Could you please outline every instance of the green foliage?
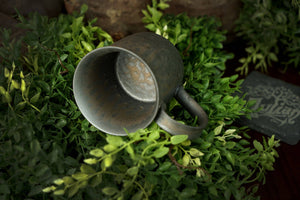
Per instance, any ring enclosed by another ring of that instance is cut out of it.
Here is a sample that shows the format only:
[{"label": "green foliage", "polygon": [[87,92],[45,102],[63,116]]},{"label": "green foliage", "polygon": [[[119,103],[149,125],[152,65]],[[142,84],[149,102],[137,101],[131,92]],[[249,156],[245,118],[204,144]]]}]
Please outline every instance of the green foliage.
[{"label": "green foliage", "polygon": [[[220,22],[208,17],[190,18],[183,14],[175,16],[164,15],[161,10],[168,7],[167,1],[155,1],[143,11],[145,16],[143,20],[147,28],[169,39],[178,49],[182,56],[185,66],[184,87],[204,109],[209,117],[209,123],[199,139],[191,141],[182,135],[172,136],[160,128],[153,122],[148,128],[132,133],[128,133],[128,137],[121,137],[104,134],[91,125],[81,114],[75,103],[71,87],[75,67],[82,57],[92,49],[111,44],[112,38],[100,28],[92,25],[96,21],[84,22],[83,15],[87,8],[83,5],[80,14],[64,15],[50,19],[33,13],[27,20],[20,16],[20,25],[28,30],[22,41],[27,50],[21,54],[21,41],[9,41],[9,31],[3,29],[4,39],[0,52],[1,57],[0,90],[1,99],[0,108],[0,199],[7,199],[137,199],[255,199],[256,186],[247,190],[244,185],[257,181],[262,181],[267,170],[271,170],[275,159],[278,155],[275,149],[279,144],[273,137],[261,143],[255,140],[251,145],[245,127],[233,127],[232,122],[240,116],[249,114],[252,102],[247,102],[241,97],[235,96],[242,81],[237,81],[238,75],[223,77],[225,62],[233,56],[222,50],[222,43],[225,39],[224,32],[219,30]],[[193,125],[196,120],[173,99],[168,106],[169,115],[185,123]]]},{"label": "green foliage", "polygon": [[[155,159],[164,157],[169,152],[169,148],[167,146],[174,143],[179,144],[186,141],[187,137],[175,136],[171,136],[167,133],[159,128],[154,122],[148,129],[138,131],[138,132],[128,134],[128,138],[123,138],[115,136],[107,135],[106,139],[107,144],[89,152],[94,157],[84,159],[85,164],[82,164],[80,168],[80,172],[55,180],[54,183],[64,183],[64,187],[58,187],[53,189],[54,186],[49,186],[43,190],[47,192],[56,191],[63,191],[69,197],[73,196],[78,189],[89,184],[94,188],[101,188],[103,195],[111,196],[114,199],[127,199],[135,192],[128,192],[133,190],[138,192],[139,196],[143,196],[147,198],[151,195],[151,191],[153,186],[149,183],[145,184],[144,176],[140,175],[140,171],[153,170],[159,166],[156,162]],[[166,166],[161,166],[159,171],[166,170],[172,166],[170,165]],[[153,138],[153,133],[159,134]]]},{"label": "green foliage", "polygon": [[[18,41],[10,41],[9,30],[2,30],[3,42],[0,51],[1,58],[0,87],[0,95],[1,99],[0,106],[0,169],[0,195],[1,199],[24,199],[34,197],[41,200],[45,194],[41,193],[42,189],[60,176],[67,173],[73,173],[77,167],[82,156],[87,154],[95,140],[103,138],[99,135],[90,133],[96,131],[81,115],[74,101],[71,86],[71,82],[76,64],[90,49],[86,49],[80,42],[84,41],[92,47],[107,45],[112,42],[111,37],[98,27],[93,26],[93,21],[84,25],[82,14],[72,16],[62,15],[57,18],[47,19],[49,18],[33,13],[28,20],[20,16],[20,25],[28,30],[25,36]],[[21,56],[21,45],[28,48]]]},{"label": "green foliage", "polygon": [[274,1],[268,0],[243,0],[243,8],[241,12],[240,17],[237,21],[237,29],[238,35],[242,37],[247,41],[248,45],[246,49],[247,56],[240,59],[242,66],[236,69],[242,74],[247,74],[251,65],[253,65],[256,70],[267,72],[268,68],[272,66],[272,63],[279,62],[284,65],[298,67],[300,63],[299,52],[300,54],[299,20],[300,12],[299,1],[282,1],[278,0]]}]

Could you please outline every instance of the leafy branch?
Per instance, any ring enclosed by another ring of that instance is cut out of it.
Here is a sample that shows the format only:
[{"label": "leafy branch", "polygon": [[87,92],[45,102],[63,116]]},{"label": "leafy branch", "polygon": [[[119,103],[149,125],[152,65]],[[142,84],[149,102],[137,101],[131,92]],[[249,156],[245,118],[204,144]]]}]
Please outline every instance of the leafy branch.
[{"label": "leafy branch", "polygon": [[239,59],[242,65],[235,70],[246,75],[253,64],[255,70],[260,70],[266,72],[269,67],[274,63],[279,63],[284,65],[286,67],[293,66],[297,68],[300,62],[298,54],[299,54],[299,35],[298,31],[299,27],[299,0],[281,1],[262,0],[258,1],[248,0],[243,0],[243,8],[239,18],[237,21],[237,35],[242,37],[247,43],[247,49],[246,47],[247,57]]}]

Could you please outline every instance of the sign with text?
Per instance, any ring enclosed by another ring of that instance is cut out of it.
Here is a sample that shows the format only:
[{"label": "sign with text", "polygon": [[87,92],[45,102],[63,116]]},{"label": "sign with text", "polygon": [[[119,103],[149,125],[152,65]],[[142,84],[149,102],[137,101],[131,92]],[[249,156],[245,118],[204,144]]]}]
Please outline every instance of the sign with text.
[{"label": "sign with text", "polygon": [[241,89],[243,93],[246,93],[246,100],[255,100],[256,104],[251,108],[257,111],[251,114],[251,120],[243,117],[238,121],[243,125],[247,125],[249,128],[270,136],[274,134],[276,138],[282,140],[282,141],[292,145],[297,143],[300,138],[300,87],[287,83],[278,79],[272,78],[261,73],[257,72],[253,72],[245,79]]}]

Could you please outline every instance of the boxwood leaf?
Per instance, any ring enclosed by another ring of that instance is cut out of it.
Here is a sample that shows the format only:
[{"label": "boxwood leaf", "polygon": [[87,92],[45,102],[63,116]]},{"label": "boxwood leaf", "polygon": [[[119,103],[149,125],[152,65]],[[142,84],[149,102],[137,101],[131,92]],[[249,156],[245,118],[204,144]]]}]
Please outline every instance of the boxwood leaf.
[{"label": "boxwood leaf", "polygon": [[99,174],[95,176],[91,179],[90,184],[92,187],[96,187],[98,185],[102,182],[102,176],[103,175]]},{"label": "boxwood leaf", "polygon": [[132,167],[127,170],[127,174],[130,176],[134,176],[138,173],[139,167],[135,166],[133,167]]},{"label": "boxwood leaf", "polygon": [[119,190],[113,187],[106,187],[102,189],[102,192],[106,195],[111,196],[117,193],[118,191]]},{"label": "boxwood leaf", "polygon": [[114,146],[118,147],[124,144],[124,142],[122,138],[123,137],[111,135],[107,135],[106,140],[108,143]]},{"label": "boxwood leaf", "polygon": [[75,195],[78,191],[80,187],[79,184],[74,184],[69,188],[68,192],[68,196],[69,198]]},{"label": "boxwood leaf", "polygon": [[52,194],[57,195],[64,195],[65,191],[62,189],[54,191],[54,193]]},{"label": "boxwood leaf", "polygon": [[175,145],[179,144],[187,140],[188,139],[188,135],[174,135],[176,136],[172,136],[171,138],[171,142],[174,146]]},{"label": "boxwood leaf", "polygon": [[160,158],[164,156],[169,152],[169,148],[167,147],[162,146],[162,147],[159,148],[153,152],[153,156],[156,158]]},{"label": "boxwood leaf", "polygon": [[77,180],[81,181],[82,180],[86,180],[88,176],[88,174],[80,172],[79,172],[75,174],[72,174],[72,177]]},{"label": "boxwood leaf", "polygon": [[[94,170],[91,166],[84,164],[82,164],[80,168],[80,171],[83,173],[89,174],[93,174],[96,173],[95,168]],[[98,162],[96,159],[96,164]],[[84,160],[84,161],[85,162],[87,159]]]},{"label": "boxwood leaf", "polygon": [[255,141],[254,139],[253,144],[256,150],[261,151],[263,151],[263,145],[259,142],[256,140]]},{"label": "boxwood leaf", "polygon": [[102,157],[104,154],[103,150],[98,148],[96,149],[94,149],[90,151],[90,155],[97,157]]}]

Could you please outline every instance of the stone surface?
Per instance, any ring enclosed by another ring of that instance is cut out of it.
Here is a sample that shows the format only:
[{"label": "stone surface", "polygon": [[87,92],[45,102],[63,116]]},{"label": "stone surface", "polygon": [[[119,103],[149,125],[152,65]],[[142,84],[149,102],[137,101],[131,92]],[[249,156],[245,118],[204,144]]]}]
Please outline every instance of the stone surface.
[{"label": "stone surface", "polygon": [[[4,0],[0,0],[0,27],[3,28],[10,29],[11,31],[11,37],[13,38],[17,38],[24,34],[25,30],[16,26],[18,22],[16,16],[17,14],[16,9],[22,15],[26,17],[27,17],[30,12],[37,12],[41,14],[41,15],[45,15],[51,17],[55,17],[62,13],[64,9],[64,4],[63,0],[9,0],[11,1]],[[0,46],[2,41],[1,37],[1,33],[0,36]]]},{"label": "stone surface", "polygon": [[[115,38],[118,39],[130,34],[143,31],[146,31],[142,22],[143,15],[141,11],[142,9],[146,9],[146,5],[151,5],[151,0],[100,0],[64,0],[66,9],[69,14],[76,10],[78,11],[83,3],[87,4],[89,7],[87,14],[88,19],[98,18],[97,25],[101,27]],[[223,24],[223,28],[227,30],[232,34],[234,26],[234,21],[238,18],[241,6],[241,0],[171,0],[169,8],[165,10],[165,13],[174,14],[178,14],[184,12],[191,16],[201,16],[205,15],[214,16],[220,19]]]},{"label": "stone surface", "polygon": [[232,33],[235,26],[234,22],[239,16],[240,11],[242,5],[240,0],[173,0],[170,2],[170,6],[167,10],[166,8],[166,13],[175,14],[177,14],[185,12],[190,16],[195,16],[195,17],[204,15],[213,16],[221,20],[223,28],[231,33]]},{"label": "stone surface", "polygon": [[1,12],[8,15],[15,15],[16,13],[16,9],[23,15],[27,15],[31,12],[38,12],[43,15],[46,15],[50,17],[54,17],[59,15],[62,11],[64,9],[64,5],[63,0],[8,0],[0,0],[0,12]]},{"label": "stone surface", "polygon": [[252,129],[269,136],[274,134],[276,138],[282,140],[282,141],[292,145],[297,144],[300,138],[300,87],[299,87],[254,71],[246,78],[241,88],[242,92],[247,94],[246,97],[247,100],[256,100],[256,104],[251,108],[255,110],[260,109],[256,112],[251,114],[251,118],[250,120],[244,117],[239,120],[240,124],[249,126]]},{"label": "stone surface", "polygon": [[116,40],[120,39],[130,34],[143,31],[146,31],[142,22],[143,13],[142,15],[141,9],[145,9],[147,4],[150,4],[151,0],[108,0],[65,0],[65,6],[68,13],[72,13],[74,11],[78,11],[83,3],[87,4],[89,6],[89,10],[87,11],[86,15],[88,19],[92,19],[96,17],[99,20],[95,23],[109,33]]}]

